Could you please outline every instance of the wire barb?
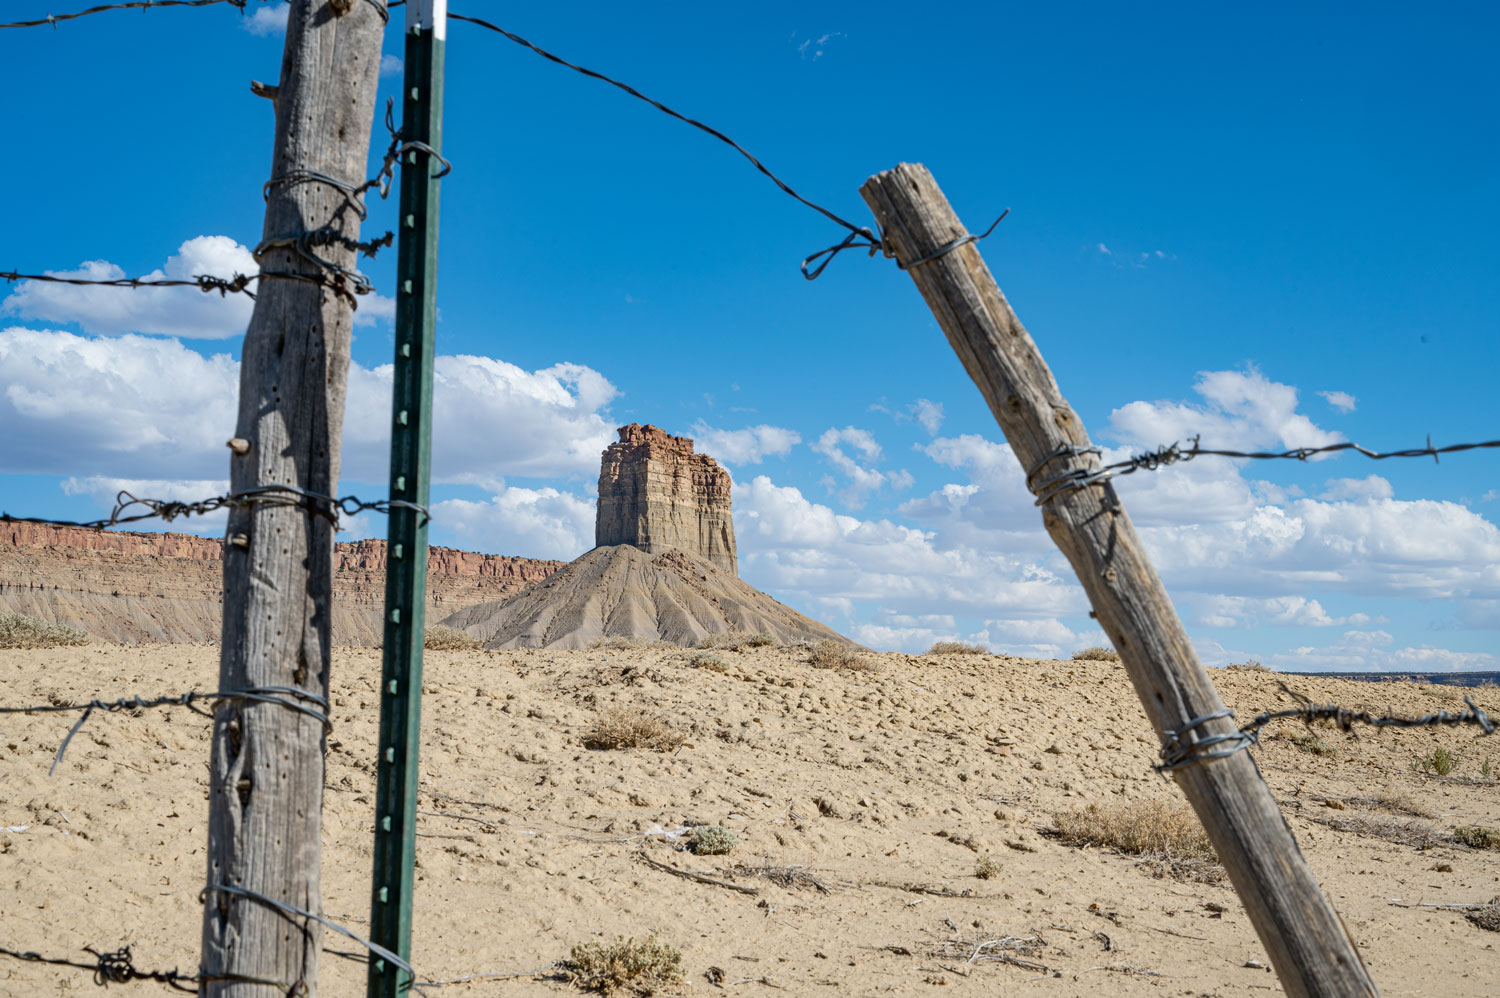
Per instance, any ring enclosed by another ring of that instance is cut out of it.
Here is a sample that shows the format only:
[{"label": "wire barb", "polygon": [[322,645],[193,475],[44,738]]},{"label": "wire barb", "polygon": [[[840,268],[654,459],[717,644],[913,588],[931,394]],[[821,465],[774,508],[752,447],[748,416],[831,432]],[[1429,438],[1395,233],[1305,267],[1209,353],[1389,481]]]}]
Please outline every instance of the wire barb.
[{"label": "wire barb", "polygon": [[[193,502],[141,498],[123,490],[116,494],[116,504],[108,518],[90,521],[67,521],[36,517],[16,517],[0,511],[0,523],[19,522],[98,530],[155,518],[168,522],[179,517],[200,516],[226,508],[243,508],[261,504],[299,507],[326,518],[338,529],[340,513],[350,516],[367,511],[387,514],[396,509],[410,510],[422,516],[421,526],[431,522],[428,507],[407,500],[389,499],[366,501],[355,496],[333,497],[291,484],[275,484],[248,489]],[[136,506],[144,507],[146,512],[128,513]]]},{"label": "wire barb", "polygon": [[1437,461],[1438,455],[1487,448],[1500,448],[1500,440],[1433,447],[1429,434],[1426,447],[1383,452],[1374,451],[1351,441],[1316,447],[1301,447],[1279,452],[1253,452],[1199,447],[1200,437],[1195,435],[1187,447],[1175,442],[1121,461],[1099,467],[1074,468],[1034,486],[1033,480],[1048,463],[1061,458],[1103,454],[1098,446],[1082,447],[1066,444],[1044,455],[1027,471],[1026,486],[1036,496],[1035,505],[1040,506],[1068,493],[1140,470],[1151,471],[1204,456],[1218,456],[1236,459],[1270,460],[1279,459],[1305,461],[1317,455],[1348,451],[1354,451],[1374,460],[1431,456]]},{"label": "wire barb", "polygon": [[226,3],[243,12],[249,0],[129,0],[129,2],[122,2],[100,5],[77,12],[53,15],[49,13],[45,18],[32,20],[0,24],[0,29],[50,26],[55,29],[59,23],[94,14],[116,10],[161,8],[170,7],[204,7]]}]

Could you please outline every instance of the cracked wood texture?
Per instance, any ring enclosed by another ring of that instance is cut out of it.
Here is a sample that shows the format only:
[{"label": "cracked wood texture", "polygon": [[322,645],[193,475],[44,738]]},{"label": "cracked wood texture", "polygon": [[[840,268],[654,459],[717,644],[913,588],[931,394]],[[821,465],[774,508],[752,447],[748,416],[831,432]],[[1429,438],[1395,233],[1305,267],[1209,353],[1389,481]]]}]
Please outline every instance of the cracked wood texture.
[{"label": "cracked wood texture", "polygon": [[[1202,822],[1246,908],[1288,996],[1374,996],[1378,992],[1341,918],[1323,895],[1250,753],[1242,752],[1173,773]],[[1112,486],[1107,482],[1060,495],[1042,506],[1043,525],[1070,562],[1091,601],[1098,620],[1114,644],[1153,727],[1160,732],[1222,709],[1224,705],[1189,641],[1164,588]],[[1029,470],[1061,445],[1089,446],[1086,430],[1066,401],[1036,345],[997,286],[976,245],[970,243],[911,269],[911,276],[1002,429],[1023,469]],[[903,164],[869,179],[860,189],[899,262],[916,260],[967,233],[927,169],[920,164]],[[1097,455],[1053,459],[1038,477],[1045,479],[1079,467],[1098,467]],[[1219,719],[1200,726],[1198,738],[1235,730],[1231,719]]]},{"label": "cracked wood texture", "polygon": [[[320,838],[326,733],[316,719],[274,704],[228,701],[215,712],[211,751],[208,882],[241,887],[312,912],[321,912]],[[328,288],[299,280],[263,279],[243,346],[237,436],[250,442],[248,453],[230,457],[232,490],[285,482],[335,496],[352,322],[351,302]],[[246,535],[249,546],[225,544],[220,690],[287,685],[328,696],[334,525],[302,508],[262,504],[231,511],[227,535]],[[384,24],[373,4],[343,0],[293,0],[284,46],[271,177],[305,169],[357,183],[365,176]],[[256,900],[209,891],[205,896],[202,942],[203,995],[264,998],[268,985],[211,977],[239,977],[274,983],[282,994],[315,995],[322,933],[318,922],[291,918]],[[357,241],[361,219],[338,189],[314,181],[271,186],[262,235],[279,237],[326,229]],[[263,270],[317,274],[318,266],[288,249],[274,249],[262,259]],[[324,245],[314,251],[343,267],[355,268],[355,253],[341,245]]]}]

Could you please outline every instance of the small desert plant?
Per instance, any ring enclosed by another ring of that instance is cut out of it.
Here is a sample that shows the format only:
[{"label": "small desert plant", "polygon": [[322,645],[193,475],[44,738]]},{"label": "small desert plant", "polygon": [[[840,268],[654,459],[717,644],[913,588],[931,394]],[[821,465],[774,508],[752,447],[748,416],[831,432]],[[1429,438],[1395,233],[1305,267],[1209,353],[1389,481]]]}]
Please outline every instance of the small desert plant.
[{"label": "small desert plant", "polygon": [[1466,913],[1465,917],[1479,927],[1491,931],[1500,932],[1500,897],[1497,897],[1488,904]]},{"label": "small desert plant", "polygon": [[1073,660],[1119,661],[1119,656],[1116,649],[1099,646],[1093,646],[1076,651],[1072,656]]},{"label": "small desert plant", "polygon": [[1458,760],[1456,755],[1444,747],[1438,747],[1426,756],[1417,758],[1414,762],[1414,769],[1420,772],[1429,772],[1441,776],[1445,776],[1451,773],[1455,767]]},{"label": "small desert plant", "polygon": [[1310,732],[1302,732],[1288,736],[1290,741],[1305,751],[1318,756],[1328,756],[1337,754],[1336,748],[1320,737]]},{"label": "small desert plant", "polygon": [[665,640],[623,636],[600,637],[589,644],[589,650],[623,651],[636,651],[668,649],[678,647]]},{"label": "small desert plant", "polygon": [[1052,814],[1056,834],[1066,843],[1084,846],[1090,845],[1111,848],[1123,853],[1141,856],[1160,873],[1207,882],[1216,882],[1224,877],[1213,848],[1194,812],[1185,805],[1170,806],[1160,801],[1139,801],[1103,805],[1091,803],[1082,808]]},{"label": "small desert plant", "polygon": [[669,751],[683,744],[686,737],[658,719],[630,710],[614,708],[600,715],[592,730],[583,739],[584,747],[600,750],[644,748],[659,751]]},{"label": "small desert plant", "polygon": [[692,656],[690,660],[690,665],[695,668],[706,669],[713,672],[724,673],[728,672],[728,667],[719,655],[709,652],[700,651]]},{"label": "small desert plant", "polygon": [[874,667],[870,662],[857,654],[854,648],[842,642],[826,639],[813,645],[807,662],[814,667],[824,669],[869,670]]},{"label": "small desert plant", "polygon": [[461,630],[443,625],[433,625],[426,630],[424,637],[424,648],[428,650],[467,650],[480,648],[481,643],[477,638]]},{"label": "small desert plant", "polygon": [[1308,815],[1309,819],[1319,824],[1341,831],[1372,837],[1422,850],[1444,844],[1448,837],[1428,823],[1413,819],[1402,819],[1379,815],[1355,814]]},{"label": "small desert plant", "polygon": [[989,654],[989,648],[976,643],[968,643],[957,641],[939,641],[932,645],[925,654],[932,655],[956,654],[961,655],[971,654],[984,655]]},{"label": "small desert plant", "polygon": [[1481,826],[1460,826],[1455,829],[1454,838],[1465,845],[1477,849],[1500,849],[1500,829]]},{"label": "small desert plant", "polygon": [[747,634],[739,632],[722,632],[705,636],[698,644],[699,649],[708,649],[721,648],[733,651],[739,651],[747,647],[762,647],[774,645],[775,641],[769,634],[763,633]]},{"label": "small desert plant", "polygon": [[982,855],[976,862],[975,874],[977,878],[986,880],[994,878],[1002,872],[1002,865],[997,859],[990,855]]},{"label": "small desert plant", "polygon": [[64,646],[75,646],[87,644],[91,638],[82,631],[65,625],[53,624],[33,616],[13,613],[0,614],[0,649],[37,649]]},{"label": "small desert plant", "polygon": [[574,946],[569,955],[560,965],[567,980],[576,987],[608,995],[621,990],[639,995],[654,995],[661,989],[681,984],[684,979],[681,963],[682,951],[651,936],[644,940],[621,939],[612,944],[589,942]]},{"label": "small desert plant", "polygon": [[1486,757],[1480,769],[1481,777],[1486,780],[1491,780],[1493,773],[1490,758]]},{"label": "small desert plant", "polygon": [[1225,668],[1230,670],[1268,672],[1273,671],[1257,660],[1250,659],[1242,663],[1233,663],[1226,666]]},{"label": "small desert plant", "polygon": [[738,839],[734,832],[721,825],[696,826],[690,845],[691,851],[698,855],[724,855],[730,853],[738,844]]}]

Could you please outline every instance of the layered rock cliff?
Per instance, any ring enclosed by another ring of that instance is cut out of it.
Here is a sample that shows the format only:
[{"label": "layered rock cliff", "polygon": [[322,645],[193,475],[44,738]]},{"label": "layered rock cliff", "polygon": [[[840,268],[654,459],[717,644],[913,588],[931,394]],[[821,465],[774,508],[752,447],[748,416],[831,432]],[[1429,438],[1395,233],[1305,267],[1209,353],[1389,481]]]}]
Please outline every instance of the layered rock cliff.
[{"label": "layered rock cliff", "polygon": [[[25,613],[83,629],[95,637],[110,641],[215,641],[219,640],[222,591],[220,540],[173,533],[100,532],[35,524],[0,523],[0,611]],[[503,598],[555,572],[564,562],[487,555],[436,547],[429,551],[428,616],[432,622],[465,606]],[[333,639],[341,645],[373,645],[381,643],[386,559],[384,540],[363,540],[335,545]]]},{"label": "layered rock cliff", "polygon": [[630,545],[652,555],[676,549],[700,559],[731,576],[737,576],[737,555],[731,513],[731,485],[728,473],[709,456],[695,453],[691,438],[673,436],[652,425],[631,424],[618,429],[620,440],[603,451],[598,491],[596,546]]}]

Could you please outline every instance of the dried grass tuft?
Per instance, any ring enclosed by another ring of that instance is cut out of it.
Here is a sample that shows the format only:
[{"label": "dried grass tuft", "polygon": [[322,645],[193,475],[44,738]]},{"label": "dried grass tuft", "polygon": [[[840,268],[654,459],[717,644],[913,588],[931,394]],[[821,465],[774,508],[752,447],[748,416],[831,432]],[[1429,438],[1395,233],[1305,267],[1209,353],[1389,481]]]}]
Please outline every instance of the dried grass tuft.
[{"label": "dried grass tuft", "polygon": [[874,664],[858,654],[853,647],[841,642],[828,639],[819,642],[812,646],[807,663],[820,669],[838,669],[854,671],[870,671],[875,668]]},{"label": "dried grass tuft", "polygon": [[640,651],[674,649],[678,646],[663,640],[625,636],[610,636],[596,639],[588,645],[588,650],[623,651]]},{"label": "dried grass tuft", "polygon": [[1356,814],[1307,815],[1311,821],[1337,830],[1382,839],[1386,841],[1419,849],[1425,849],[1444,844],[1450,838],[1428,823],[1415,819],[1390,817],[1382,815]]},{"label": "dried grass tuft", "polygon": [[0,649],[39,649],[66,646],[78,646],[88,644],[91,639],[85,632],[69,626],[50,623],[34,616],[12,613],[2,613],[0,617]]},{"label": "dried grass tuft", "polygon": [[1185,805],[1170,805],[1161,801],[1134,801],[1103,805],[1095,803],[1052,814],[1055,834],[1067,844],[1110,848],[1126,854],[1141,856],[1152,873],[1209,883],[1221,881],[1225,876],[1211,843],[1193,811]]},{"label": "dried grass tuft", "polygon": [[660,720],[638,712],[621,708],[613,708],[601,714],[590,732],[583,739],[584,746],[591,749],[602,750],[643,748],[658,751],[669,751],[681,746],[687,737]]},{"label": "dried grass tuft", "polygon": [[427,629],[424,635],[424,648],[428,650],[470,650],[477,649],[482,645],[478,639],[464,631],[443,625],[433,625]]},{"label": "dried grass tuft", "polygon": [[988,648],[980,644],[955,641],[938,641],[927,650],[926,655],[987,655],[991,653]]},{"label": "dried grass tuft", "polygon": [[684,977],[681,965],[682,952],[675,947],[660,941],[653,935],[644,940],[621,939],[611,944],[589,942],[574,946],[568,958],[560,963],[568,982],[583,990],[594,990],[606,995],[620,991],[643,996],[655,995],[661,990],[683,984]]},{"label": "dried grass tuft", "polygon": [[1072,656],[1073,660],[1119,661],[1119,655],[1116,649],[1099,646],[1092,646],[1075,652]]},{"label": "dried grass tuft", "polygon": [[725,632],[706,635],[696,646],[701,649],[724,649],[737,652],[747,648],[772,646],[776,643],[773,637],[766,633],[749,634],[738,632]]},{"label": "dried grass tuft", "polygon": [[1500,932],[1500,896],[1488,904],[1466,913],[1465,917],[1479,927],[1491,931]]}]

